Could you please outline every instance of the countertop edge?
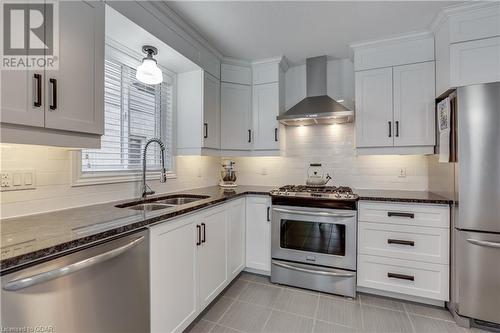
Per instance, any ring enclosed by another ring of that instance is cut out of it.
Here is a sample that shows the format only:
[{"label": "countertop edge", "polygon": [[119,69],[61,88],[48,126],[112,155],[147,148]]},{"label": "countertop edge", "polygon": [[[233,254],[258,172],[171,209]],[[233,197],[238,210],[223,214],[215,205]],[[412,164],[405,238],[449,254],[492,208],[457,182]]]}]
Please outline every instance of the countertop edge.
[{"label": "countertop edge", "polygon": [[270,196],[269,192],[250,191],[246,191],[230,197],[218,198],[193,207],[148,218],[146,218],[142,221],[128,224],[124,226],[113,228],[56,245],[17,256],[6,259],[0,261],[0,276],[8,274],[30,266],[32,266],[85,248],[100,243],[108,241],[114,238],[117,238],[129,233],[133,233],[164,220],[165,222],[192,213],[205,209],[211,208],[229,201],[235,200],[245,196],[256,195]]}]

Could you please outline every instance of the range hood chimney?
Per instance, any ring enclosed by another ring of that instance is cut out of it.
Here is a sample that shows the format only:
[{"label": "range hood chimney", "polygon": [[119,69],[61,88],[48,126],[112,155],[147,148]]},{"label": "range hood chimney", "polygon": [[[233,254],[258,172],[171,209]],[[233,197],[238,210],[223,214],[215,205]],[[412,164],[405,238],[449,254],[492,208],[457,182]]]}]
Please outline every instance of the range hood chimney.
[{"label": "range hood chimney", "polygon": [[327,60],[326,56],[320,56],[306,59],[306,98],[298,103],[281,115],[277,117],[280,123],[289,126],[297,126],[306,125],[325,124],[346,123],[354,121],[354,112],[337,102],[327,95]]}]

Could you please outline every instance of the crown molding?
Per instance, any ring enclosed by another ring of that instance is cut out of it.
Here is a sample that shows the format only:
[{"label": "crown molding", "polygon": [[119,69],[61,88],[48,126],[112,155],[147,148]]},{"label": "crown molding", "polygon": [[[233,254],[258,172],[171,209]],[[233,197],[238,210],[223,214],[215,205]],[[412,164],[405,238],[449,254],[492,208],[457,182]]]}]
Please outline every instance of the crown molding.
[{"label": "crown molding", "polygon": [[438,30],[443,24],[447,22],[450,17],[459,14],[472,10],[491,7],[500,6],[500,3],[497,1],[479,1],[473,0],[475,1],[470,1],[464,4],[450,6],[443,9],[438,13],[432,22],[429,29],[434,32]]},{"label": "crown molding", "polygon": [[262,59],[254,60],[250,62],[252,66],[261,64],[272,63],[278,63],[283,71],[285,72],[289,69],[289,64],[285,56],[281,56],[277,57],[267,58]]},{"label": "crown molding", "polygon": [[251,67],[252,63],[250,61],[246,60],[238,59],[230,57],[225,57],[225,56],[221,58],[221,63],[226,64],[238,66],[249,67]]},{"label": "crown molding", "polygon": [[191,38],[219,58],[223,58],[222,53],[213,46],[200,34],[179,15],[164,2],[162,1],[148,1],[148,3],[156,9],[163,15],[172,21],[173,23],[177,25],[180,30],[185,33]]},{"label": "crown molding", "polygon": [[348,44],[351,49],[361,49],[367,47],[371,47],[375,45],[385,44],[389,44],[398,43],[404,41],[409,41],[423,39],[433,37],[433,33],[429,30],[421,30],[423,31],[418,31],[407,33],[388,36],[384,38],[380,38],[375,40],[370,40],[357,42]]}]

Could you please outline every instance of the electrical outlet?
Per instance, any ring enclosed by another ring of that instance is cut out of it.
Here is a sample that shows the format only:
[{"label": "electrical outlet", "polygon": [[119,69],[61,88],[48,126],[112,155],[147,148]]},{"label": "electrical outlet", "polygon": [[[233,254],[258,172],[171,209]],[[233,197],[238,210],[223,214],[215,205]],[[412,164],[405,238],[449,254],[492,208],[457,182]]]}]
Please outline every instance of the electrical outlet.
[{"label": "electrical outlet", "polygon": [[399,169],[398,177],[401,178],[406,178],[406,168],[403,167]]},{"label": "electrical outlet", "polygon": [[0,191],[10,191],[31,189],[35,189],[35,170],[31,169],[26,170],[7,170],[0,173]]}]

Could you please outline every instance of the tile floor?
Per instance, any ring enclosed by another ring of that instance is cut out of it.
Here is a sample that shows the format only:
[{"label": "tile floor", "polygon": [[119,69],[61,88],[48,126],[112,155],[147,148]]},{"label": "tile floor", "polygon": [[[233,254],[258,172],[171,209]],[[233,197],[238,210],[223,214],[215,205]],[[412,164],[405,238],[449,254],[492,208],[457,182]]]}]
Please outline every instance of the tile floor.
[{"label": "tile floor", "polygon": [[268,277],[243,272],[186,331],[190,333],[277,332],[328,332],[332,333],[343,332],[424,333],[472,333],[486,332],[478,329],[467,330],[456,325],[450,313],[444,309],[365,294],[359,294],[357,299],[349,299],[328,294],[271,284]]}]

